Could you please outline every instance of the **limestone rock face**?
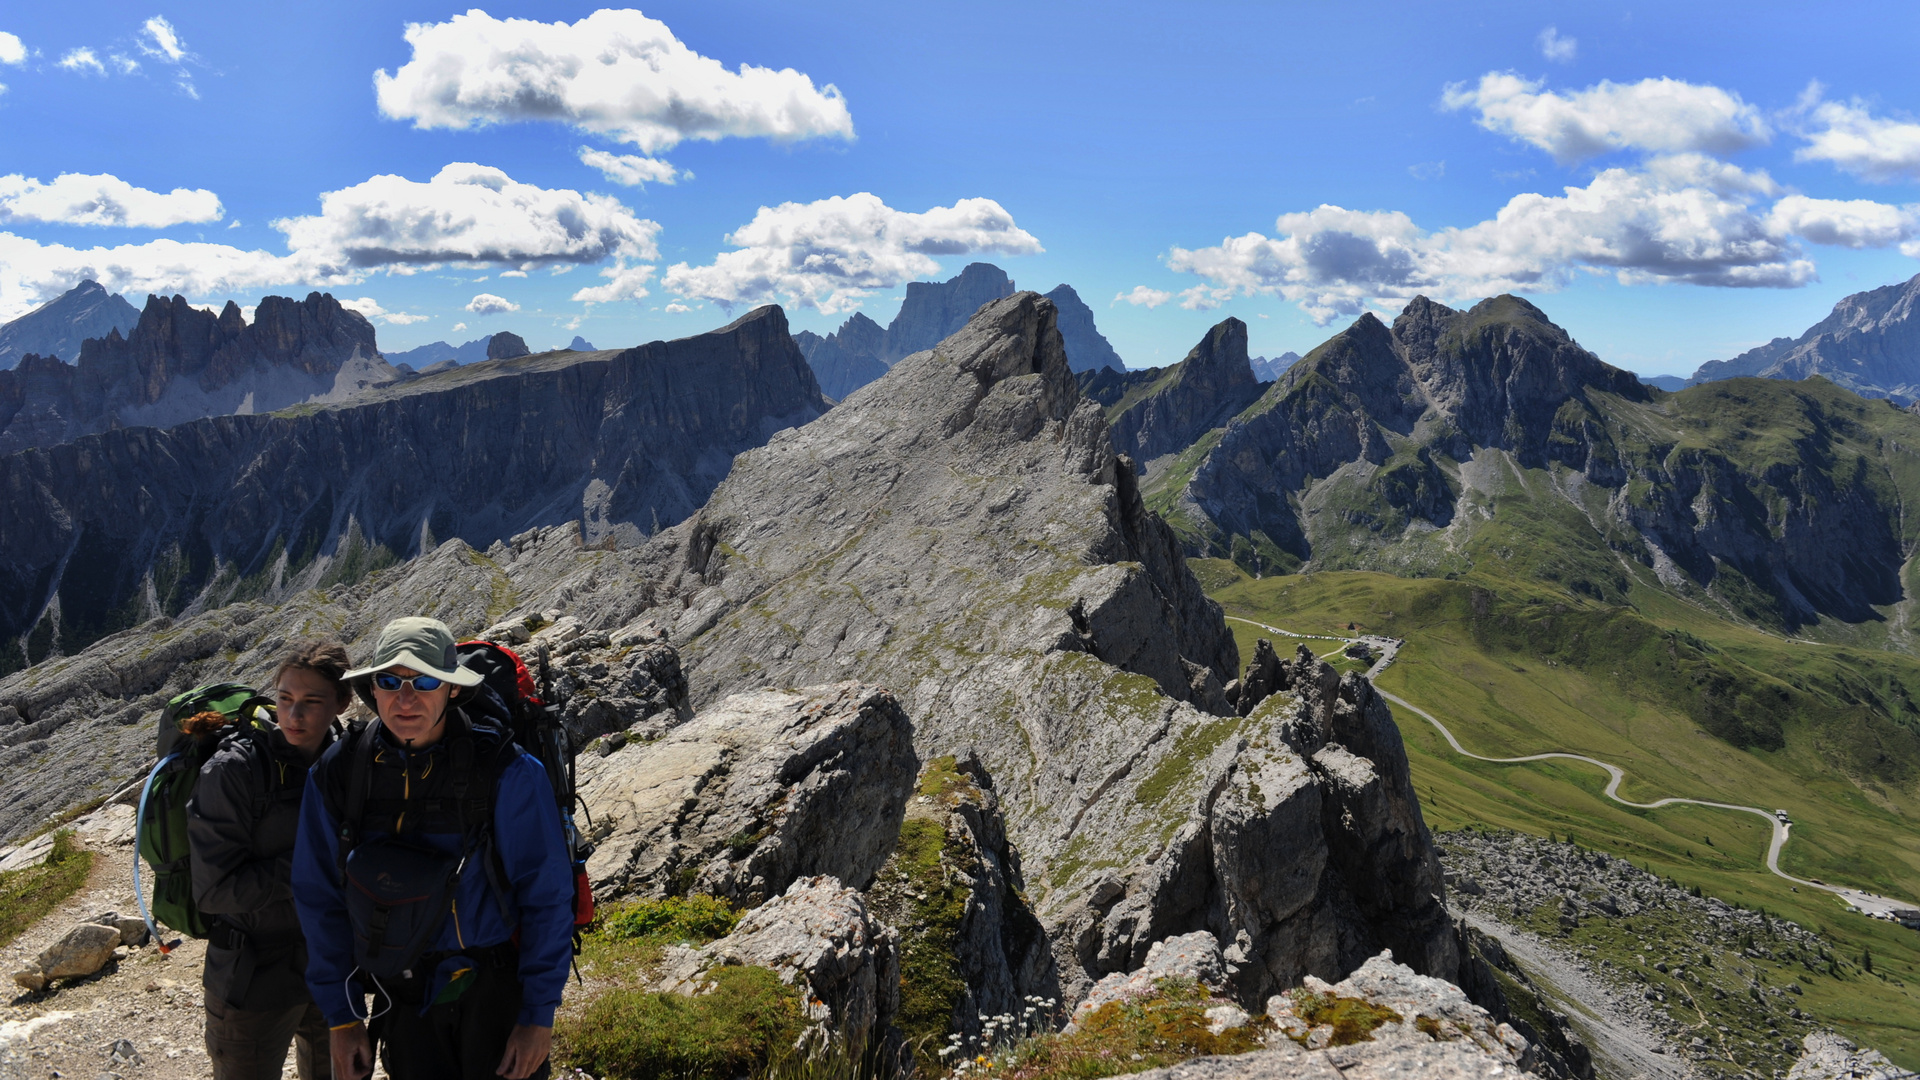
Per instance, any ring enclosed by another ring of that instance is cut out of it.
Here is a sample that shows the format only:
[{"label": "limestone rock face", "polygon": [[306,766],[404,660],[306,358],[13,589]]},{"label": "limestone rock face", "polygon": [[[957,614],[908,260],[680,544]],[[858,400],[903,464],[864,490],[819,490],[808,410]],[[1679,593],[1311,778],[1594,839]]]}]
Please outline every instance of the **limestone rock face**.
[{"label": "limestone rock face", "polygon": [[636,554],[646,586],[587,600],[579,615],[587,626],[622,626],[656,608],[667,613],[698,709],[748,684],[806,685],[849,676],[891,688],[911,717],[922,758],[974,756],[994,779],[1008,839],[1018,849],[1027,895],[1049,938],[1066,1005],[1080,999],[1102,975],[1137,969],[1156,940],[1204,929],[1226,943],[1247,1000],[1309,972],[1338,978],[1385,946],[1426,972],[1456,969],[1438,874],[1390,717],[1364,684],[1344,688],[1329,668],[1302,676],[1304,687],[1239,718],[1221,692],[1239,661],[1223,619],[1186,568],[1170,530],[1142,505],[1129,462],[1114,453],[1099,406],[1080,398],[1047,300],[1024,292],[987,304],[959,334],[903,361],[816,421],[743,456],[702,512]]},{"label": "limestone rock face", "polygon": [[988,263],[973,263],[965,267],[959,275],[945,282],[908,282],[900,311],[887,329],[879,357],[889,364],[917,352],[931,348],[963,328],[983,304],[1011,295],[1014,291],[1014,283],[1001,268]]},{"label": "limestone rock face", "polygon": [[1044,295],[1056,306],[1059,328],[1068,357],[1070,368],[1076,372],[1100,369],[1124,371],[1126,366],[1096,325],[1093,312],[1069,285],[1061,284]]},{"label": "limestone rock face", "polygon": [[682,948],[669,952],[660,989],[670,992],[701,993],[707,984],[703,974],[717,966],[755,965],[776,971],[789,983],[807,988],[809,1012],[823,1035],[846,1038],[855,1047],[879,1047],[883,1057],[898,1053],[898,1038],[891,1026],[899,1010],[900,973],[895,931],[872,918],[861,895],[829,875],[797,879],[787,890],[745,915],[730,935],[695,949]]},{"label": "limestone rock face", "polygon": [[141,313],[118,294],[112,294],[94,280],[84,280],[61,296],[19,317],[0,325],[0,369],[13,368],[26,355],[32,353],[71,360],[78,357],[83,341],[90,338],[104,338],[117,329],[123,336],[133,330]]},{"label": "limestone rock face", "polygon": [[1151,382],[1147,394],[1108,412],[1115,450],[1143,463],[1184,450],[1211,429],[1223,426],[1261,395],[1262,385],[1255,381],[1247,356],[1247,327],[1241,320],[1229,318],[1214,326],[1180,363],[1172,366]]},{"label": "limestone rock face", "polygon": [[794,692],[766,690],[740,694],[706,708],[652,742],[631,742],[606,756],[582,755],[577,786],[594,819],[587,836],[597,847],[588,867],[597,895],[654,897],[690,891],[754,906],[780,894],[797,878],[825,874],[864,889],[893,849],[919,764],[913,748],[913,725],[891,694],[874,686],[847,683]]},{"label": "limestone rock face", "polygon": [[[54,649],[66,653],[148,617],[219,605],[238,592],[275,599],[344,567],[407,557],[456,536],[481,549],[530,528],[583,519],[587,543],[631,544],[695,511],[742,450],[758,445],[777,430],[810,420],[828,407],[776,308],[768,306],[711,333],[614,353],[576,353],[486,362],[362,395],[348,405],[289,415],[220,416],[162,430],[127,427],[54,447],[0,457],[0,491],[8,505],[0,529],[0,655],[19,657],[19,640],[40,625],[44,642],[27,653],[36,662]],[[293,314],[269,321],[264,308],[257,326],[287,326]]]},{"label": "limestone rock face", "polygon": [[1059,980],[1047,933],[1022,896],[1026,886],[1018,850],[1008,841],[993,781],[975,755],[930,761],[908,806],[899,844],[867,893],[873,915],[900,930],[902,956],[950,971],[958,985],[946,1023],[969,1046],[980,1040],[984,1016],[1024,1016],[1032,999],[1059,1001]]}]

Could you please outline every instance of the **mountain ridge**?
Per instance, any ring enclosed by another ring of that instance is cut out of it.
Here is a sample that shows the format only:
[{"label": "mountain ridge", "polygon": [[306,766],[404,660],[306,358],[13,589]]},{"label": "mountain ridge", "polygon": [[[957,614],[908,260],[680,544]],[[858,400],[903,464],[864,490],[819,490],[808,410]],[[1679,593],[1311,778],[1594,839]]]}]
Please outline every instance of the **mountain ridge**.
[{"label": "mountain ridge", "polygon": [[97,282],[87,278],[59,297],[15,319],[0,325],[0,370],[14,368],[26,354],[62,357],[70,362],[77,358],[86,338],[104,338],[115,329],[124,334],[130,332],[139,321],[140,312],[118,294],[111,294]]},{"label": "mountain ridge", "polygon": [[1849,295],[1838,301],[1828,316],[1795,338],[1780,337],[1730,359],[1701,364],[1689,381],[1693,384],[1732,377],[1745,376],[1796,380],[1818,375],[1866,397],[1888,398],[1903,406],[1920,399],[1920,274],[1907,281]]}]

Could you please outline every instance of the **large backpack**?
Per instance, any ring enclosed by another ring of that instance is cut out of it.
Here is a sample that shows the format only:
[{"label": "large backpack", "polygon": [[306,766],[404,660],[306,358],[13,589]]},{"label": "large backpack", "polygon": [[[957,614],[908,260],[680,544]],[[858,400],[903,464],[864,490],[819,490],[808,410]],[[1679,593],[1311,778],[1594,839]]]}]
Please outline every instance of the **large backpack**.
[{"label": "large backpack", "polygon": [[[255,731],[263,721],[272,721],[274,704],[250,687],[232,682],[197,687],[171,698],[159,716],[156,750],[158,759],[143,788],[136,820],[135,893],[144,921],[163,952],[170,952],[173,944],[163,941],[155,920],[177,932],[204,939],[211,928],[194,901],[186,808],[196,789],[201,769],[229,733]],[[153,903],[149,909],[140,881],[140,862],[152,867],[155,879]]]},{"label": "large backpack", "polygon": [[577,749],[562,720],[564,702],[546,699],[554,698],[542,655],[543,680],[547,685],[544,696],[522,659],[511,649],[489,641],[473,640],[456,646],[460,665],[479,674],[506,707],[511,721],[510,733],[518,746],[539,761],[546,772],[560,812],[574,879],[575,952],[579,950],[579,933],[593,920],[594,904],[586,864],[593,847],[582,839],[575,823]]}]

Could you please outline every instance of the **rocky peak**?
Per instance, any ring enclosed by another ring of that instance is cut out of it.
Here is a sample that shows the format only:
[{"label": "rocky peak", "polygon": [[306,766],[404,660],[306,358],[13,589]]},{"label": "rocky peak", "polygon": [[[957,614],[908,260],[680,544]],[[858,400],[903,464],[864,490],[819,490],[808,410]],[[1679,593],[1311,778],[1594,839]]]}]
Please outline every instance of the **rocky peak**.
[{"label": "rocky peak", "polygon": [[529,355],[530,351],[524,339],[518,335],[510,332],[499,332],[489,337],[487,345],[487,360],[511,359]]},{"label": "rocky peak", "polygon": [[1069,285],[1062,284],[1044,295],[1056,305],[1059,326],[1069,358],[1071,368],[1077,372],[1104,368],[1119,371],[1125,371],[1125,365],[1095,324],[1093,312]]},{"label": "rocky peak", "polygon": [[959,275],[945,282],[909,282],[900,312],[889,325],[880,358],[889,363],[933,346],[962,328],[984,303],[1013,294],[1015,284],[1000,267],[985,263],[973,263],[965,267]]},{"label": "rocky peak", "polygon": [[71,360],[79,355],[83,340],[105,336],[116,331],[129,331],[136,325],[140,313],[120,295],[110,293],[97,282],[86,279],[59,297],[15,319],[0,326],[0,370],[11,368],[28,352]]},{"label": "rocky peak", "polygon": [[888,365],[879,357],[884,349],[885,330],[863,313],[856,312],[844,322],[836,332],[825,337],[804,331],[793,337],[820,381],[823,392],[838,400],[885,374]]},{"label": "rocky peak", "polygon": [[1796,338],[1778,337],[1766,344],[1728,360],[1705,363],[1694,373],[1693,383],[1738,376],[1801,379],[1818,374],[1863,396],[1891,398],[1901,405],[1920,399],[1920,301],[1920,275],[1908,281],[1843,297],[1828,316]]},{"label": "rocky peak", "polygon": [[1207,431],[1225,424],[1262,394],[1262,385],[1255,380],[1248,357],[1246,324],[1230,317],[1213,327],[1185,358],[1148,383],[1144,392],[1130,399],[1123,397],[1108,411],[1115,449],[1143,463],[1183,450]]}]

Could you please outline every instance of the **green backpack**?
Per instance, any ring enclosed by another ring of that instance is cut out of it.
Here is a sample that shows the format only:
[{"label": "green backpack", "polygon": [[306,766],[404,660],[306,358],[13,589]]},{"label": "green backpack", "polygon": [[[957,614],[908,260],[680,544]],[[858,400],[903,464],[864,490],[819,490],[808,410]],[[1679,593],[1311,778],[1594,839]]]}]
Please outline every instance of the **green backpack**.
[{"label": "green backpack", "polygon": [[[273,703],[250,687],[233,682],[197,687],[171,698],[159,718],[156,763],[143,789],[136,820],[135,892],[143,919],[164,953],[176,943],[165,943],[154,921],[195,938],[206,938],[210,927],[195,905],[187,826],[187,806],[196,788],[202,766],[213,754],[226,734],[272,720]],[[140,861],[152,867],[155,880],[151,910],[140,882]]]}]

